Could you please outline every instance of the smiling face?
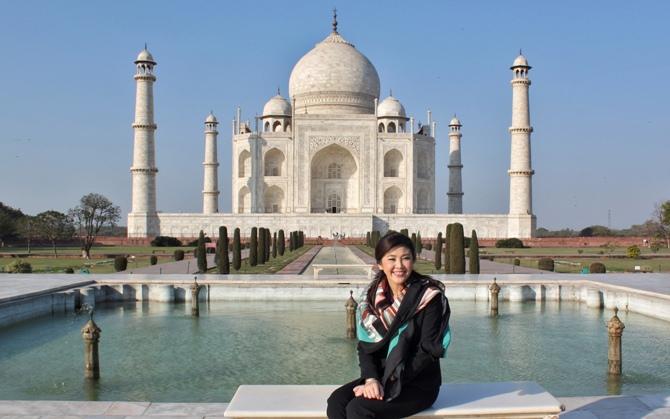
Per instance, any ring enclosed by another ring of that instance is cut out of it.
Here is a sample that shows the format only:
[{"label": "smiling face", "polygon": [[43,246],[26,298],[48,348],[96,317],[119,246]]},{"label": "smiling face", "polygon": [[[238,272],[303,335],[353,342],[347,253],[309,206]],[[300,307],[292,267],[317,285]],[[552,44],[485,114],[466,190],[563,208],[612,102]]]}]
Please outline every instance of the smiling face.
[{"label": "smiling face", "polygon": [[378,266],[385,274],[391,288],[395,294],[402,290],[406,281],[412,273],[414,263],[414,259],[411,250],[407,247],[401,245],[393,248],[386,253],[382,258]]}]

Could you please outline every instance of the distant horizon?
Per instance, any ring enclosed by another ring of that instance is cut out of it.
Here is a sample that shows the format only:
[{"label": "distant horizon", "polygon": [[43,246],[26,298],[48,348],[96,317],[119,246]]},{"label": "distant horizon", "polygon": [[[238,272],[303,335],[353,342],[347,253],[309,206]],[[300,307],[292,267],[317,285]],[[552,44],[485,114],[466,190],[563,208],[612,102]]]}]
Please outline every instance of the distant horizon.
[{"label": "distant horizon", "polygon": [[[424,2],[409,8],[397,1],[384,6],[337,1],[339,32],[374,64],[381,78],[381,101],[391,89],[418,124],[429,108],[438,123],[436,141],[436,213],[446,213],[448,142],[446,126],[455,112],[462,123],[464,212],[468,214],[506,214],[508,206],[511,93],[509,67],[521,48],[531,64],[530,110],[532,126],[533,206],[538,228],[578,230],[594,224],[621,230],[650,219],[656,202],[670,199],[667,161],[670,106],[670,56],[663,53],[670,42],[669,4],[659,1],[636,5],[621,1],[608,2],[606,7],[573,1],[558,4],[526,4],[517,9],[493,1],[468,4],[453,2]],[[6,5],[0,20],[0,44],[8,64],[0,69],[5,95],[0,104],[0,138],[5,158],[1,167],[0,201],[32,215],[51,209],[66,212],[86,193],[99,192],[121,207],[124,227],[130,206],[130,173],[135,86],[133,62],[146,41],[157,63],[155,92],[158,207],[164,213],[201,213],[202,168],[205,118],[212,108],[219,121],[219,208],[230,213],[231,163],[230,122],[238,105],[243,109],[243,120],[252,119],[279,87],[286,97],[289,74],[296,61],[330,33],[332,6],[310,2],[295,2],[289,6],[263,1],[253,4],[192,2],[188,4],[155,1],[96,4],[80,1],[64,3],[28,1]]]}]

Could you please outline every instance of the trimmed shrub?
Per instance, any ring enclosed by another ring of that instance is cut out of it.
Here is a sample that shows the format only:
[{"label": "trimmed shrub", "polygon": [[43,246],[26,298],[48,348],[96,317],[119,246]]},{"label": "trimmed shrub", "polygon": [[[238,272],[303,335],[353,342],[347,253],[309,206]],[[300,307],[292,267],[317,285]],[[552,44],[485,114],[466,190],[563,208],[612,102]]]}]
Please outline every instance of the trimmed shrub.
[{"label": "trimmed shrub", "polygon": [[32,265],[27,262],[19,260],[15,260],[9,264],[4,267],[4,272],[9,273],[32,273]]},{"label": "trimmed shrub", "polygon": [[524,248],[523,242],[520,239],[516,238],[509,238],[507,239],[503,239],[496,241],[495,247],[498,248]]},{"label": "trimmed shrub", "polygon": [[437,237],[435,246],[434,259],[434,265],[436,270],[440,270],[442,266],[442,233],[440,232]]},{"label": "trimmed shrub", "polygon": [[520,266],[520,260],[519,258],[515,258],[513,261],[513,265],[516,266]]},{"label": "trimmed shrub", "polygon": [[75,271],[74,270],[72,267],[69,267],[65,268],[64,272],[68,274],[74,274]]},{"label": "trimmed shrub", "polygon": [[416,252],[417,246],[417,237],[416,233],[412,233],[411,236],[411,238],[412,244]]},{"label": "trimmed shrub", "polygon": [[258,241],[257,245],[258,251],[257,249],[258,257],[258,264],[262,265],[265,264],[266,258],[265,252],[266,250],[266,241],[267,237],[265,228],[261,227],[258,232]]},{"label": "trimmed shrub", "polygon": [[590,264],[589,268],[589,272],[592,273],[606,273],[606,267],[603,263],[597,262],[595,262]]},{"label": "trimmed shrub", "polygon": [[226,226],[219,226],[219,237],[217,243],[217,272],[220,274],[229,274],[230,270],[230,265],[229,256],[227,228]]},{"label": "trimmed shrub", "polygon": [[472,274],[479,274],[480,270],[479,247],[477,235],[475,230],[472,230],[469,249],[469,272]]},{"label": "trimmed shrub", "polygon": [[453,223],[451,229],[449,239],[449,255],[450,273],[455,274],[465,274],[465,258],[464,235],[462,223]]},{"label": "trimmed shrub", "polygon": [[251,229],[251,234],[249,246],[249,266],[257,266],[258,262],[258,247],[257,230],[256,226]]},{"label": "trimmed shrub", "polygon": [[150,265],[156,265],[158,261],[158,260],[157,256],[153,255],[150,258]]},{"label": "trimmed shrub", "polygon": [[451,273],[449,248],[450,242],[450,233],[451,235],[452,224],[448,224],[446,228],[446,233],[443,244],[444,250],[444,268],[446,275]]},{"label": "trimmed shrub", "polygon": [[409,230],[405,228],[400,230],[400,233],[406,236],[406,237],[410,237],[408,231]]},{"label": "trimmed shrub", "polygon": [[277,249],[279,256],[283,256],[285,252],[285,239],[284,230],[280,229],[278,233],[277,242],[278,240],[278,249]]},{"label": "trimmed shrub", "polygon": [[554,271],[554,260],[550,258],[540,258],[538,261],[538,269],[548,271]]},{"label": "trimmed shrub", "polygon": [[173,256],[173,257],[175,261],[179,261],[183,260],[185,255],[184,250],[178,249],[174,251]]},{"label": "trimmed shrub", "polygon": [[201,229],[200,231],[196,250],[197,264],[199,273],[206,273],[207,269],[207,257],[205,245],[205,237],[204,233]]},{"label": "trimmed shrub", "polygon": [[126,256],[116,256],[114,260],[114,266],[115,272],[118,272],[125,271],[127,268],[128,261]]},{"label": "trimmed shrub", "polygon": [[427,250],[432,250],[433,247],[432,243],[429,242],[425,244],[424,248]]},{"label": "trimmed shrub", "polygon": [[241,251],[240,232],[239,228],[235,228],[234,232],[233,247],[233,267],[237,272],[241,267]]},{"label": "trimmed shrub", "polygon": [[166,236],[157,236],[150,242],[151,246],[158,247],[177,247],[182,246],[181,241],[174,237]]},{"label": "trimmed shrub", "polygon": [[266,258],[266,262],[270,260],[272,249],[272,245],[273,237],[271,231],[268,229],[266,229],[266,248],[265,252]]},{"label": "trimmed shrub", "polygon": [[627,257],[633,259],[638,259],[640,256],[641,252],[640,248],[636,245],[632,245],[627,248]]},{"label": "trimmed shrub", "polygon": [[[198,238],[187,243],[187,246],[197,246],[198,244],[199,238]],[[204,242],[207,243],[211,243],[211,238],[206,236],[204,239]]]},{"label": "trimmed shrub", "polygon": [[366,245],[369,247],[371,247],[371,232],[368,231],[366,234]]},{"label": "trimmed shrub", "polygon": [[304,233],[303,231],[299,231],[299,243],[300,247],[303,247],[304,245]]},{"label": "trimmed shrub", "polygon": [[419,256],[423,248],[422,240],[421,237],[420,232],[417,232],[416,239],[416,252]]},{"label": "trimmed shrub", "polygon": [[277,232],[275,232],[273,233],[272,246],[272,257],[273,259],[277,257]]}]

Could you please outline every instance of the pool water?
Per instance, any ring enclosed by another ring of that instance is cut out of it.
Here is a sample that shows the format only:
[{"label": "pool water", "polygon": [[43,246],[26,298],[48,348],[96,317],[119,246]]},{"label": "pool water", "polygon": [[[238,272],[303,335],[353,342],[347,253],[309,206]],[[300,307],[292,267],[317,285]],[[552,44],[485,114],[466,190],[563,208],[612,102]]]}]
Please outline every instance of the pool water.
[{"label": "pool water", "polygon": [[[89,316],[57,315],[31,320],[0,330],[0,399],[114,400],[168,402],[228,402],[240,384],[331,384],[349,382],[359,374],[354,341],[345,338],[345,302],[319,302],[219,302],[201,305],[200,318],[191,317],[189,304],[145,303],[98,304],[94,319],[102,330],[100,346],[101,380],[92,383],[83,379],[83,344],[80,331]],[[444,382],[537,381],[555,396],[573,396],[658,393],[670,389],[670,323],[631,313],[618,313],[626,326],[623,337],[623,375],[620,380],[607,379],[607,335],[605,322],[612,316],[612,312],[592,309],[578,303],[501,303],[499,318],[490,318],[486,303],[451,301],[453,340],[446,359],[441,360]]]}]

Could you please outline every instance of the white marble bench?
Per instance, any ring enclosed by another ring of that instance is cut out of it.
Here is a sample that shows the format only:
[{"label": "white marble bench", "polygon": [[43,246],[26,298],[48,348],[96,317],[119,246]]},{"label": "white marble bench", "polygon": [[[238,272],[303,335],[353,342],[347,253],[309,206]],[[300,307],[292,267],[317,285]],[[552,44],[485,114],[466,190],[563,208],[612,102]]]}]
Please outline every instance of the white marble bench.
[{"label": "white marble bench", "polygon": [[[443,384],[437,400],[431,408],[411,417],[413,418],[513,418],[524,419],[529,418],[556,419],[561,411],[561,403],[535,382],[498,382],[494,383],[463,383]],[[325,418],[327,399],[337,385],[240,385],[224,414],[225,418]]]}]

